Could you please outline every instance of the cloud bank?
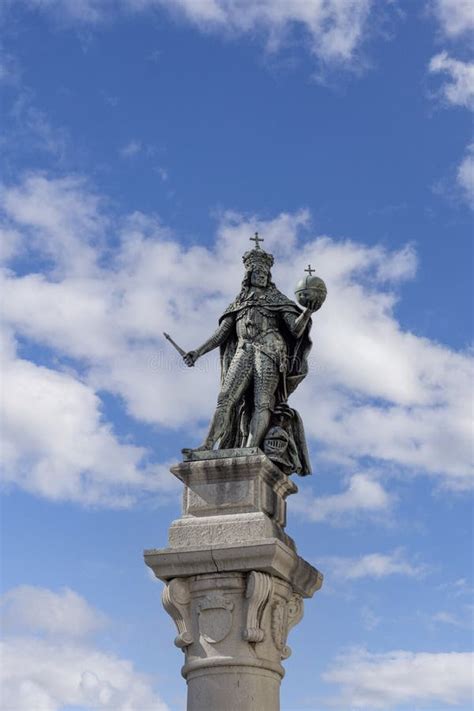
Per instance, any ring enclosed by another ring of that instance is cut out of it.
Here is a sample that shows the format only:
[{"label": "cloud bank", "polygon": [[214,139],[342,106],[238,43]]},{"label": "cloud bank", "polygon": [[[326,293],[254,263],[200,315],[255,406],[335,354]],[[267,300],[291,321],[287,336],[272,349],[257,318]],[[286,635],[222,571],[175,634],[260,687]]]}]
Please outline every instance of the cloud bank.
[{"label": "cloud bank", "polygon": [[104,623],[104,616],[88,604],[86,600],[70,589],[57,592],[32,586],[22,586],[8,591],[1,601],[8,634],[4,638],[1,647],[2,662],[0,673],[3,707],[12,711],[30,711],[35,708],[44,711],[59,711],[67,705],[87,709],[108,709],[112,711],[128,711],[132,709],[152,711],[169,711],[167,707],[153,689],[149,679],[136,671],[130,661],[116,657],[95,647],[92,641],[86,638]]},{"label": "cloud bank", "polygon": [[473,690],[472,675],[473,654],[465,652],[443,652],[437,653],[411,652],[399,650],[381,654],[373,654],[361,648],[347,654],[341,655],[330,669],[323,674],[323,679],[328,682],[342,685],[342,694],[333,700],[333,705],[338,708],[347,709],[390,709],[402,704],[411,707],[435,703],[453,706],[471,702]]},{"label": "cloud bank", "polygon": [[376,10],[391,8],[389,0],[378,4],[371,0],[309,0],[288,2],[284,0],[190,0],[121,0],[112,4],[107,0],[50,0],[46,3],[42,0],[21,0],[27,8],[48,13],[54,20],[64,26],[92,26],[109,21],[120,14],[128,18],[145,13],[151,14],[163,10],[177,20],[189,23],[202,32],[218,34],[230,38],[243,35],[263,37],[267,50],[275,51],[284,46],[298,44],[308,49],[311,55],[326,65],[333,65],[351,70],[363,67],[360,55],[361,48],[373,31],[376,23]]},{"label": "cloud bank", "polygon": [[446,37],[452,39],[461,37],[474,30],[474,14],[472,11],[472,3],[468,0],[432,0],[431,6],[436,18],[443,33]]},{"label": "cloud bank", "polygon": [[333,557],[324,559],[324,561],[331,571],[334,576],[343,580],[356,580],[366,578],[380,579],[392,575],[400,575],[412,577],[418,577],[424,573],[424,566],[416,565],[406,560],[403,549],[397,549],[389,554],[375,553],[367,554],[357,558]]},{"label": "cloud bank", "polygon": [[[274,276],[281,289],[289,295],[305,264],[312,260],[328,285],[329,298],[314,320],[315,347],[310,363],[311,375],[293,400],[304,417],[307,433],[321,458],[342,467],[348,473],[347,491],[319,500],[315,521],[356,508],[387,509],[390,498],[378,476],[394,465],[410,474],[429,474],[448,489],[466,489],[471,483],[470,412],[465,394],[469,391],[472,361],[468,354],[455,351],[403,329],[394,313],[402,283],[416,274],[416,256],[410,244],[397,251],[314,235],[308,211],[283,213],[270,220],[224,212],[219,217],[215,240],[212,245],[187,247],[154,215],[117,215],[107,207],[107,201],[78,177],[51,178],[38,172],[13,185],[4,186],[0,199],[3,229],[10,239],[0,277],[6,326],[5,370],[8,375],[5,404],[6,481],[47,497],[108,505],[131,505],[141,490],[170,494],[174,487],[159,454],[117,436],[105,415],[100,395],[103,391],[117,397],[130,417],[144,423],[170,430],[186,427],[190,438],[196,442],[214,407],[218,381],[218,357],[208,356],[187,370],[161,334],[169,331],[186,349],[198,346],[217,325],[217,318],[239,290],[243,274],[240,258],[256,228],[265,236],[264,246],[275,254]],[[189,279],[189,274],[206,274],[206,279]],[[359,463],[370,460],[370,474]]]},{"label": "cloud bank", "polygon": [[448,104],[456,106],[462,106],[466,108],[474,109],[474,63],[465,62],[451,58],[445,50],[431,58],[429,65],[429,71],[432,73],[440,73],[448,77],[450,81],[442,86],[441,91],[442,95]]},{"label": "cloud bank", "polygon": [[[428,69],[430,73],[442,75],[449,80],[442,85],[439,93],[447,106],[458,106],[474,111],[474,63],[453,58],[445,49],[431,58]],[[432,7],[444,37],[451,40],[463,41],[470,38],[474,29],[474,14],[470,0],[434,0]],[[459,164],[456,173],[456,180],[458,188],[466,203],[474,209],[474,170],[473,147],[471,143],[466,148],[464,157]]]}]

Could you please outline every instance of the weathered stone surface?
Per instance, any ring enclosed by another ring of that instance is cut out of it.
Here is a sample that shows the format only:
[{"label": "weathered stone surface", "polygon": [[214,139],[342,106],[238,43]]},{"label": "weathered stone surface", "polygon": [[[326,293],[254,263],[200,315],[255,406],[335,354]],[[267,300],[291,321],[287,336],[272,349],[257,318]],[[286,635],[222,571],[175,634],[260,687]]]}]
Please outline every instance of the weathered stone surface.
[{"label": "weathered stone surface", "polygon": [[279,688],[284,672],[281,662],[291,654],[287,641],[289,630],[302,619],[304,598],[310,598],[322,585],[322,574],[298,555],[293,542],[284,531],[286,519],[286,497],[297,489],[261,452],[248,457],[218,457],[184,462],[172,468],[172,472],[186,484],[183,499],[183,516],[172,524],[169,535],[169,548],[145,550],[145,562],[164,583],[163,604],[178,628],[175,643],[186,654],[182,673],[188,684],[188,711],[279,711]]},{"label": "weathered stone surface", "polygon": [[169,582],[163,593],[164,606],[176,623],[178,634],[174,643],[185,652],[185,663],[181,671],[188,683],[188,710],[193,711],[219,711],[223,709],[276,711],[279,707],[279,684],[285,673],[281,662],[292,653],[287,643],[288,631],[301,619],[303,612],[302,598],[289,583],[266,573],[252,571],[247,573],[238,572],[197,575],[187,579],[175,578]]},{"label": "weathered stone surface", "polygon": [[243,448],[202,450],[190,449],[183,449],[182,452],[184,461],[200,461],[212,459],[221,459],[245,457],[262,454],[262,450],[258,447],[241,447]]},{"label": "weathered stone surface", "polygon": [[205,546],[190,546],[183,548],[149,549],[145,551],[145,562],[153,571],[157,577],[165,582],[175,577],[185,577],[210,573],[241,571],[248,572],[254,570],[271,574],[291,583],[295,590],[304,597],[311,597],[322,585],[323,577],[321,573],[298,555],[290,548],[277,539],[263,539],[252,542]]},{"label": "weathered stone surface", "polygon": [[289,537],[282,533],[281,529],[274,522],[261,512],[243,514],[235,514],[220,516],[181,519],[174,521],[169,531],[169,546],[174,547],[186,547],[190,545],[218,545],[223,543],[250,542],[264,538],[271,538],[278,537],[286,542],[291,547],[295,546]]},{"label": "weathered stone surface", "polygon": [[259,450],[255,450],[255,454],[245,457],[221,457],[222,449],[215,452],[198,452],[208,458],[183,462],[172,467],[171,472],[184,483],[183,502],[183,516],[172,524],[169,533],[169,546],[174,547],[185,547],[198,544],[209,545],[257,540],[263,538],[277,538],[294,549],[294,543],[284,531],[286,520],[286,497],[298,491],[296,485],[285,475]]}]

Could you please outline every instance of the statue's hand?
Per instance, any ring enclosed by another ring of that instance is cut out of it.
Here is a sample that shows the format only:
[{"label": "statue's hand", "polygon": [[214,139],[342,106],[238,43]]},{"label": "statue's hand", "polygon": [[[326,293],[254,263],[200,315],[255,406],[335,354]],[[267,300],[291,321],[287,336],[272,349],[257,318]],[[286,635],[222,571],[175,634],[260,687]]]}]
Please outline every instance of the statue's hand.
[{"label": "statue's hand", "polygon": [[183,357],[183,359],[187,366],[190,367],[194,366],[195,363],[198,357],[198,355],[196,351],[188,351]]},{"label": "statue's hand", "polygon": [[319,309],[321,305],[318,299],[314,299],[316,300],[313,300],[308,303],[307,310],[313,313]]}]

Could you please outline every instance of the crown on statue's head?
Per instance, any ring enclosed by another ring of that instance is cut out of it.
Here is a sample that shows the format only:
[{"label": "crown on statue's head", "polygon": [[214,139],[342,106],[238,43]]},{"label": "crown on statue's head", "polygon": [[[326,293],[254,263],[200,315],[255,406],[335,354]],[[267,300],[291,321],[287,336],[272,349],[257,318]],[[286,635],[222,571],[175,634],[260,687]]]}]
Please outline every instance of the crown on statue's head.
[{"label": "crown on statue's head", "polygon": [[254,237],[249,239],[255,242],[256,245],[254,249],[247,251],[242,257],[244,265],[247,271],[251,271],[257,266],[262,267],[269,271],[273,265],[274,261],[273,255],[266,252],[261,248],[259,243],[265,241],[258,236],[258,232],[256,232]]},{"label": "crown on statue's head", "polygon": [[261,248],[248,251],[243,255],[243,262],[245,267],[248,272],[258,266],[265,268],[266,270],[270,270],[274,262],[274,259],[272,255],[265,252]]}]

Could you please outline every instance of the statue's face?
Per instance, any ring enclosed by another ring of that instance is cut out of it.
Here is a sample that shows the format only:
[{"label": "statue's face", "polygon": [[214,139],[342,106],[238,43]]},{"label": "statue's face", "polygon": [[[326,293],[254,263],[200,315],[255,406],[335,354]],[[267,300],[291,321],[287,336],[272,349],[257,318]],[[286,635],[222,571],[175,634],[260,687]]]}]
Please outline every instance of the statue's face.
[{"label": "statue's face", "polygon": [[252,270],[251,275],[251,282],[252,286],[266,287],[268,282],[268,271],[261,267],[257,267]]}]

